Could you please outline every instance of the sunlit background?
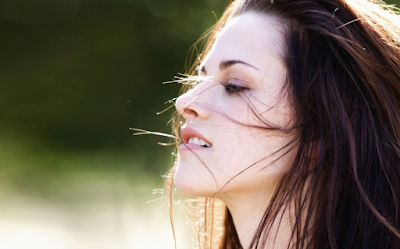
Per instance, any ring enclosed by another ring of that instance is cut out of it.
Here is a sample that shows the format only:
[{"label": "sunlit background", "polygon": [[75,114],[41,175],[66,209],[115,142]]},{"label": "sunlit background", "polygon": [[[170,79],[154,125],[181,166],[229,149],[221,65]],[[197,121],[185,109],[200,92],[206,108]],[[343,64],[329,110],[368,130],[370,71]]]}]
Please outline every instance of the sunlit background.
[{"label": "sunlit background", "polygon": [[[185,60],[190,47],[204,31],[212,25],[221,14],[226,0],[206,0],[198,1],[176,0],[0,0],[0,249],[38,248],[43,249],[95,249],[174,248],[166,203],[157,189],[163,187],[162,175],[167,172],[173,161],[171,154],[173,148],[159,146],[157,142],[169,142],[166,138],[151,136],[133,136],[130,127],[169,133],[170,129],[167,123],[172,113],[172,109],[160,115],[155,114],[170,106],[164,103],[178,95],[178,86],[174,84],[166,85],[162,83],[185,71]],[[178,234],[185,234],[185,224],[178,219],[177,226]],[[179,248],[190,248],[190,244],[181,235]]]}]

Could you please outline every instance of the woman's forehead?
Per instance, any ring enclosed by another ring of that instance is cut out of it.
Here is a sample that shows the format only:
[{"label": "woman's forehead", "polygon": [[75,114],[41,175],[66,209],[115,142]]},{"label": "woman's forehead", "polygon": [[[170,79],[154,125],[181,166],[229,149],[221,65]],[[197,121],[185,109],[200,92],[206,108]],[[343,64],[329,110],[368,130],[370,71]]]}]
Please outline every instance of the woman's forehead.
[{"label": "woman's forehead", "polygon": [[258,12],[247,12],[236,17],[230,20],[220,32],[215,42],[203,61],[202,66],[210,61],[218,61],[234,59],[243,60],[255,66],[264,67],[272,61],[270,60],[277,60],[282,61],[285,41],[284,43],[283,27],[277,18],[271,15],[256,13]]}]

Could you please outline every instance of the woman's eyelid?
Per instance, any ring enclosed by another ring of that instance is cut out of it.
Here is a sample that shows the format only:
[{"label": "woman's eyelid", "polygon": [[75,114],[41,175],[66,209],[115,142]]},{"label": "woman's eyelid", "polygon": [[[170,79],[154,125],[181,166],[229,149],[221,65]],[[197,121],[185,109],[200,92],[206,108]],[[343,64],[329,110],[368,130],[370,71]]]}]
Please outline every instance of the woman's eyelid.
[{"label": "woman's eyelid", "polygon": [[232,77],[233,78],[229,78],[226,82],[228,84],[235,85],[239,87],[250,89],[250,84],[247,82],[243,80],[238,78]]},{"label": "woman's eyelid", "polygon": [[242,79],[242,77],[231,77],[238,73],[233,73],[232,71],[236,72],[237,71],[230,69],[232,68],[222,70],[219,71],[216,76],[208,76],[204,65],[201,66],[201,65],[196,68],[197,73],[199,73],[195,76],[197,84],[196,85],[200,84],[201,82],[210,80],[216,82],[224,82],[224,85],[228,84],[231,85],[235,85],[242,88],[250,89],[250,85],[247,81]]}]

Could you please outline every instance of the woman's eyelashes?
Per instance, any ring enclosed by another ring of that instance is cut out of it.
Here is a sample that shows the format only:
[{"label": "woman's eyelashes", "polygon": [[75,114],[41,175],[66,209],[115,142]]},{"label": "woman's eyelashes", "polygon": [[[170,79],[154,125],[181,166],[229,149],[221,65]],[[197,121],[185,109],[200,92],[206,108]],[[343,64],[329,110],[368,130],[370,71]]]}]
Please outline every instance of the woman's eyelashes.
[{"label": "woman's eyelashes", "polygon": [[225,90],[228,94],[232,94],[244,92],[245,91],[250,89],[248,87],[235,84],[231,83],[221,83]]},{"label": "woman's eyelashes", "polygon": [[247,83],[239,79],[235,78],[230,78],[229,80],[225,81],[222,80],[220,81],[214,77],[208,76],[203,73],[202,75],[192,76],[190,78],[186,79],[188,85],[189,85],[190,89],[194,89],[195,88],[201,84],[206,81],[210,81],[215,83],[220,82],[219,84],[223,86],[226,93],[231,94],[235,94],[243,92],[247,90],[250,90],[250,87],[248,87]]}]

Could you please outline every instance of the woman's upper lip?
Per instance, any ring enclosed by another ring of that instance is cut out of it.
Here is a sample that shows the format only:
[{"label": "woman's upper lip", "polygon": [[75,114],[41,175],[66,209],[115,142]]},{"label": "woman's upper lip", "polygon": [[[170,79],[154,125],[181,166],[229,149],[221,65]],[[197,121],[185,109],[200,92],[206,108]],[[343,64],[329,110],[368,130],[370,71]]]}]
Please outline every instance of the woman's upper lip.
[{"label": "woman's upper lip", "polygon": [[181,136],[184,143],[188,143],[190,138],[196,137],[203,140],[207,143],[211,145],[213,144],[200,133],[194,129],[189,127],[183,127],[185,128],[181,128]]}]

